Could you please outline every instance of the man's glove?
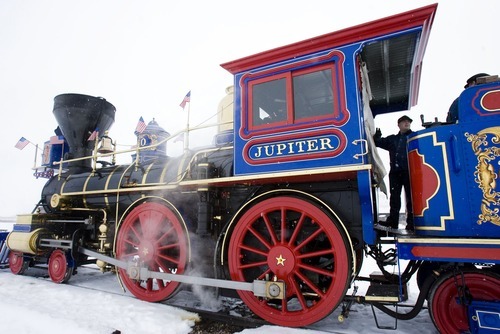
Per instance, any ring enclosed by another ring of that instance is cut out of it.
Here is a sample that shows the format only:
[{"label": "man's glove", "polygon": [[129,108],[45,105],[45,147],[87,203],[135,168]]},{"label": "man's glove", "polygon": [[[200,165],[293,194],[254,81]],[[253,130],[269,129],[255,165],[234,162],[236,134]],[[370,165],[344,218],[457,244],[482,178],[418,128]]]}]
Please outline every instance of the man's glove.
[{"label": "man's glove", "polygon": [[373,137],[375,141],[376,140],[377,140],[381,138],[382,136],[382,134],[380,128],[376,128],[376,131]]}]

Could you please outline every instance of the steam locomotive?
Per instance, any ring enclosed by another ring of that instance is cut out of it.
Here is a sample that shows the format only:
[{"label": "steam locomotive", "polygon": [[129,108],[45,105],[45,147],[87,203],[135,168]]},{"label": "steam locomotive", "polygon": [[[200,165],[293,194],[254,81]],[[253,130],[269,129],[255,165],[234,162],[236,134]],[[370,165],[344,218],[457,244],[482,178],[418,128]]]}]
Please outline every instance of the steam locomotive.
[{"label": "steam locomotive", "polygon": [[[45,265],[53,282],[66,283],[81,265],[94,263],[104,271],[115,270],[126,289],[139,299],[154,302],[169,299],[180,287],[196,284],[218,288],[219,294],[236,295],[258,316],[274,324],[293,327],[306,326],[325,318],[342,304],[341,320],[347,316],[352,303],[367,303],[400,320],[416,316],[427,299],[433,323],[443,333],[500,331],[500,196],[496,184],[500,159],[500,82],[497,76],[483,77],[481,84],[465,89],[459,99],[459,122],[422,122],[424,129],[411,134],[407,144],[412,190],[415,232],[378,228],[378,195],[385,173],[373,141],[374,116],[406,110],[416,105],[423,57],[438,4],[435,4],[253,55],[220,65],[234,75],[234,90],[228,90],[226,108],[220,108],[218,131],[209,146],[186,150],[176,158],[166,155],[166,144],[173,138],[154,121],[137,135],[138,147],[119,152],[108,135],[117,110],[106,99],[79,94],[63,94],[55,97],[53,113],[59,125],[60,137],[46,144],[43,175],[49,178],[32,213],[19,216],[7,240],[10,270],[17,275],[34,265]],[[389,305],[397,305],[406,299],[406,285],[415,274],[421,294],[410,313],[395,312]],[[381,273],[365,278],[359,277],[365,255],[375,259]],[[347,293],[360,278],[371,282],[365,297]],[[116,164],[115,156],[122,153],[134,156],[130,164]],[[395,274],[387,267],[406,262],[404,270]]]}]

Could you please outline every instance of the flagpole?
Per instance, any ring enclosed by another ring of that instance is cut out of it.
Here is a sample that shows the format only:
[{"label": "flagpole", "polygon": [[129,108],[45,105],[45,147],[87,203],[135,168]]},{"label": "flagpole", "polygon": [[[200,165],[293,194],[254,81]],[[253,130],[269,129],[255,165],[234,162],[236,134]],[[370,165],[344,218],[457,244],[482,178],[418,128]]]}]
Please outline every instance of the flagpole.
[{"label": "flagpole", "polygon": [[186,137],[184,143],[184,149],[185,151],[189,150],[189,140],[190,122],[190,101],[186,103],[188,103],[187,118],[186,134],[185,135]]},{"label": "flagpole", "polygon": [[30,142],[30,143],[34,145],[36,149],[35,150],[34,163],[34,167],[32,168],[36,168],[37,166],[37,156],[38,148],[38,144],[36,144],[36,145]]},{"label": "flagpole", "polygon": [[37,166],[37,158],[38,148],[39,150],[38,144],[34,144],[34,143],[27,139],[25,140],[27,140],[29,144],[33,145],[35,148],[34,165],[33,169],[34,168],[38,167]]}]

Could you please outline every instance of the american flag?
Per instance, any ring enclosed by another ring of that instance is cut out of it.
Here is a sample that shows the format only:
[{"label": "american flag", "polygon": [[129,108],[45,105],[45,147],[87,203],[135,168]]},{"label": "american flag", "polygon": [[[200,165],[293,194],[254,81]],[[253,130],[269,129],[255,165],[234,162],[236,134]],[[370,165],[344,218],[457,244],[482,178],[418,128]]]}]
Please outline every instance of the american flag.
[{"label": "american flag", "polygon": [[17,143],[16,142],[15,147],[21,150],[25,148],[30,142],[30,141],[23,137],[21,137]]},{"label": "american flag", "polygon": [[173,143],[180,142],[184,142],[184,133],[182,133],[178,134],[173,140]]},{"label": "american flag", "polygon": [[189,91],[184,98],[180,104],[180,106],[184,109],[187,102],[190,102],[190,97],[191,91]]},{"label": "american flag", "polygon": [[89,137],[88,140],[89,141],[96,140],[98,136],[99,131],[98,128],[96,128]]},{"label": "american flag", "polygon": [[50,144],[63,144],[64,142],[64,138],[63,136],[59,136],[55,135],[56,136],[51,136],[50,139]]},{"label": "american flag", "polygon": [[139,120],[135,130],[135,134],[139,134],[143,132],[144,131],[146,127],[146,123],[144,121],[143,117],[141,116]]}]

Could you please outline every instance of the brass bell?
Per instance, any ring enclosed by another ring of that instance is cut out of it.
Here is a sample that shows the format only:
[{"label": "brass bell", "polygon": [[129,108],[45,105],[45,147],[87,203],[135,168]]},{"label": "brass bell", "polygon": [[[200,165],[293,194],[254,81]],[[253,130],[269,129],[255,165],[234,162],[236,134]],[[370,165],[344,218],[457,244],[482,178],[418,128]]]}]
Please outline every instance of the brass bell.
[{"label": "brass bell", "polygon": [[114,152],[113,144],[112,140],[108,135],[108,131],[105,131],[105,133],[103,137],[102,137],[100,141],[100,145],[98,149],[98,153],[102,153],[101,154]]}]

